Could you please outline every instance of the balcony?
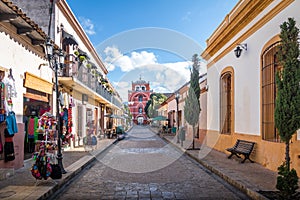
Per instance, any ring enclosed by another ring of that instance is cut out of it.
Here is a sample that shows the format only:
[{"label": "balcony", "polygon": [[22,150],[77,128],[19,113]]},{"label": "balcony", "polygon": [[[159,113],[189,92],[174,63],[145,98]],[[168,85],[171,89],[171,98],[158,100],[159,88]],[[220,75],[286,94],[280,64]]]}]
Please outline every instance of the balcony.
[{"label": "balcony", "polygon": [[108,90],[105,86],[98,81],[96,76],[91,73],[91,70],[84,66],[83,63],[79,68],[77,62],[71,62],[68,67],[65,68],[59,72],[59,80],[58,78],[59,83],[63,84],[69,87],[88,95],[91,98],[93,98],[98,101],[104,104],[111,104],[115,107],[120,108],[122,107],[122,102],[114,95],[110,92]]}]

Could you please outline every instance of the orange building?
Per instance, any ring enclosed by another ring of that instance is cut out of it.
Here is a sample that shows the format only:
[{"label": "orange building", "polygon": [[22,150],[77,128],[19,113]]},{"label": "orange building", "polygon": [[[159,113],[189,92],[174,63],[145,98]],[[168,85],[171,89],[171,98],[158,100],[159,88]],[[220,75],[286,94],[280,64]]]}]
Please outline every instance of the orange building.
[{"label": "orange building", "polygon": [[150,89],[150,84],[144,80],[140,79],[134,82],[132,82],[132,90],[128,90],[128,104],[130,111],[132,115],[132,119],[135,124],[147,124],[148,122],[148,118],[146,114],[144,109],[153,91],[151,90]]}]

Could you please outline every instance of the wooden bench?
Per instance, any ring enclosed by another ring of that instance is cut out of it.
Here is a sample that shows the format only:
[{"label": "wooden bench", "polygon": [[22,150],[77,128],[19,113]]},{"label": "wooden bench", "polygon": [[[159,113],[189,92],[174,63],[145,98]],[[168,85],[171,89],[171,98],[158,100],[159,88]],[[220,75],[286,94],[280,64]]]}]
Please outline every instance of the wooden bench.
[{"label": "wooden bench", "polygon": [[240,140],[238,139],[235,144],[232,148],[225,149],[231,153],[228,157],[229,160],[233,155],[235,155],[239,158],[242,158],[238,155],[244,155],[244,158],[241,163],[243,163],[248,159],[251,163],[255,162],[250,159],[250,155],[253,150],[255,142],[248,141],[244,140]]}]

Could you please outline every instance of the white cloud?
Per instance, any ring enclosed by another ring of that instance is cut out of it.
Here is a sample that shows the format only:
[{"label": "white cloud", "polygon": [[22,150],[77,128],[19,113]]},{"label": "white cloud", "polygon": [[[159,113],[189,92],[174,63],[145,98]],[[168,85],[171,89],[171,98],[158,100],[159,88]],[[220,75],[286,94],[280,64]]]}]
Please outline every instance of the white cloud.
[{"label": "white cloud", "polygon": [[138,67],[150,64],[155,64],[157,61],[156,57],[153,53],[145,51],[137,52],[133,51],[128,55],[124,55],[115,47],[106,47],[104,51],[106,57],[105,57],[104,61],[106,66],[109,71],[113,71],[116,67],[120,67],[120,68],[123,72],[127,72],[132,70]]},{"label": "white cloud", "polygon": [[171,91],[167,88],[163,87],[159,86],[160,87],[156,87],[155,90],[156,93],[168,93]]},{"label": "white cloud", "polygon": [[[141,75],[144,80],[150,83],[151,89],[155,92],[159,92],[164,93],[169,92],[173,92],[179,88],[184,84],[190,80],[190,69],[192,65],[192,61],[184,61],[171,63],[167,63],[161,64],[157,63],[157,59],[154,53],[145,51],[138,52],[134,51],[127,55],[122,54],[117,47],[107,47],[104,51],[105,57],[104,62],[109,71],[113,71],[118,66],[124,73],[120,78],[119,82],[115,82],[116,88],[123,100],[123,101],[127,101],[128,90],[131,90],[131,82],[138,80]],[[200,74],[206,73],[206,68],[205,63],[200,61]]]},{"label": "white cloud", "polygon": [[95,35],[96,33],[94,29],[94,25],[92,21],[89,19],[83,17],[79,17],[79,20],[81,25],[85,32],[89,35]]}]

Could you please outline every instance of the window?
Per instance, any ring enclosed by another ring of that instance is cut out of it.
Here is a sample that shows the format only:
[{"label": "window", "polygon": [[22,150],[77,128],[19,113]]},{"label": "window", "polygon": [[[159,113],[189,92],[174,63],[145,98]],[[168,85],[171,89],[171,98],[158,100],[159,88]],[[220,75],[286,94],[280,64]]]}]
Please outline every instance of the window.
[{"label": "window", "polygon": [[142,107],[139,107],[139,114],[142,114],[143,112],[143,111]]},{"label": "window", "polygon": [[233,81],[232,77],[233,73],[233,69],[231,68],[230,67],[231,71],[226,71],[221,75],[220,86],[220,133],[223,134],[231,134],[233,125]]},{"label": "window", "polygon": [[281,141],[279,135],[275,127],[275,119],[274,114],[275,108],[276,90],[276,86],[275,79],[277,71],[283,68],[279,64],[277,58],[277,48],[279,41],[265,50],[262,55],[262,112],[262,139],[270,141],[277,142]]},{"label": "window", "polygon": [[142,91],[145,91],[146,90],[145,86],[140,87],[142,88]]},{"label": "window", "polygon": [[143,101],[143,95],[139,95],[139,99],[138,97],[140,103],[141,102]]},{"label": "window", "polygon": [[140,89],[139,85],[138,87],[137,85],[135,88],[136,91],[139,91]]}]

